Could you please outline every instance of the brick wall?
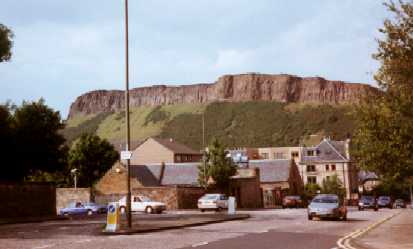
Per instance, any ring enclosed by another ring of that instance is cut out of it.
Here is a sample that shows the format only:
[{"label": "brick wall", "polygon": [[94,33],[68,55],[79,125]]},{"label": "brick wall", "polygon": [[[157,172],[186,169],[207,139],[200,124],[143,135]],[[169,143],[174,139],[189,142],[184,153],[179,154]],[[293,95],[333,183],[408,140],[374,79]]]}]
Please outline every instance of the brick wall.
[{"label": "brick wall", "polygon": [[79,201],[83,203],[91,201],[91,193],[90,188],[76,188],[78,189],[70,188],[56,188],[56,212],[59,213],[60,209],[61,209],[68,206],[68,204],[72,202]]},{"label": "brick wall", "polygon": [[142,195],[146,196],[155,201],[164,202],[169,210],[178,209],[178,199],[177,188],[175,187],[141,187],[139,188],[133,188],[132,191],[132,195]]},{"label": "brick wall", "polygon": [[55,185],[48,183],[14,183],[0,182],[0,198],[1,202],[0,209],[0,218],[27,217],[34,217],[56,215],[56,194]]}]

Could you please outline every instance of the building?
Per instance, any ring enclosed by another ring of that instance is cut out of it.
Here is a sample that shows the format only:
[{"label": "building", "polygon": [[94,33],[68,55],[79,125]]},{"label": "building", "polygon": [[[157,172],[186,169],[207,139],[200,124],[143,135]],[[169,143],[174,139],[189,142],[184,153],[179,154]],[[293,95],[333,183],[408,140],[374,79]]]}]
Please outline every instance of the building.
[{"label": "building", "polygon": [[310,183],[314,183],[322,186],[323,180],[328,179],[333,175],[337,175],[346,191],[346,198],[349,199],[357,198],[356,194],[358,190],[358,186],[357,171],[354,164],[351,160],[349,151],[350,141],[349,139],[345,141],[333,141],[325,137],[318,145],[309,147],[302,147],[301,152],[301,159],[299,163],[300,173],[303,179],[304,184]]},{"label": "building", "polygon": [[300,147],[268,147],[264,148],[258,148],[259,159],[266,160],[276,160],[285,159],[289,160],[293,159],[297,164],[301,159],[301,151]]},{"label": "building", "polygon": [[267,208],[274,207],[277,205],[281,205],[282,198],[287,195],[301,195],[303,190],[303,183],[297,166],[294,160],[288,159],[281,159],[277,160],[251,160],[249,163],[249,168],[259,169],[260,186],[262,194],[263,206]]},{"label": "building", "polygon": [[171,139],[166,139],[154,138],[150,137],[142,143],[133,151],[132,156],[130,161],[131,165],[144,165],[151,164],[172,163],[176,163],[197,162],[201,161],[202,157],[201,153],[190,148]]}]

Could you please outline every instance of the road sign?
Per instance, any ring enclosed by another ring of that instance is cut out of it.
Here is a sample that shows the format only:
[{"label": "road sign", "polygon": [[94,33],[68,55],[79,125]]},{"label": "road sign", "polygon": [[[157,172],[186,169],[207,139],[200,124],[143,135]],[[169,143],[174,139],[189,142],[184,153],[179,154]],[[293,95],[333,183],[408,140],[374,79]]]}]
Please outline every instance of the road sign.
[{"label": "road sign", "polygon": [[119,228],[120,217],[119,212],[119,203],[117,202],[112,202],[108,204],[107,217],[107,222],[106,226],[105,231],[110,232],[114,232],[118,230]]},{"label": "road sign", "polygon": [[121,151],[121,160],[130,160],[132,155],[132,152],[130,151]]},{"label": "road sign", "polygon": [[228,199],[228,214],[232,215],[235,214],[236,210],[236,201],[235,197],[231,196]]}]

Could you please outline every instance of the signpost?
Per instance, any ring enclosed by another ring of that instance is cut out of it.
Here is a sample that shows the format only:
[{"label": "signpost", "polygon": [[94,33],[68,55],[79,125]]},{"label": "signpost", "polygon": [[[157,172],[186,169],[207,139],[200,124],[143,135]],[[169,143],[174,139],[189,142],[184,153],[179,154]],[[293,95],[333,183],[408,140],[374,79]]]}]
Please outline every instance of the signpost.
[{"label": "signpost", "polygon": [[108,204],[107,218],[107,222],[105,230],[107,232],[116,232],[119,228],[120,217],[119,208],[119,203],[117,202],[112,202]]}]

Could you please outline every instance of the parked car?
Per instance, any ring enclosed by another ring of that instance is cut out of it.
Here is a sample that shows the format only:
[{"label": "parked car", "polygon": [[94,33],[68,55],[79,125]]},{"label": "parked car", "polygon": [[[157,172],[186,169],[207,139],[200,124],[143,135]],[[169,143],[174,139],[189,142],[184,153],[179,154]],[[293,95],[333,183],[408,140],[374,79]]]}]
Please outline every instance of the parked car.
[{"label": "parked car", "polygon": [[[157,213],[159,214],[166,210],[166,204],[162,202],[160,202],[154,201],[147,197],[142,195],[138,195],[136,196],[131,196],[131,211],[134,212],[144,212],[150,214]],[[119,200],[120,211],[121,213],[125,213],[127,209],[126,208],[127,206],[126,201],[126,197],[123,197],[123,198]]]},{"label": "parked car", "polygon": [[205,195],[201,197],[198,201],[198,210],[199,208],[202,213],[206,210],[213,210],[220,211],[220,210],[228,208],[228,197],[223,194],[205,194]]},{"label": "parked car", "polygon": [[344,206],[342,201],[340,201],[338,196],[334,194],[319,194],[313,199],[308,207],[308,219],[311,220],[315,217],[322,218],[335,218],[343,220],[347,220],[347,208]]},{"label": "parked car", "polygon": [[402,199],[396,199],[394,203],[394,208],[406,208],[406,202]]},{"label": "parked car", "polygon": [[93,202],[89,202],[84,204],[85,208],[89,209],[87,210],[92,210],[93,213],[107,213],[107,205],[101,205]]},{"label": "parked car", "polygon": [[380,196],[377,201],[377,204],[379,208],[386,208],[386,207],[391,209],[393,207],[391,197],[389,196]]},{"label": "parked car", "polygon": [[87,215],[91,215],[93,214],[93,210],[84,206],[81,202],[71,202],[67,207],[60,209],[60,215]]},{"label": "parked car", "polygon": [[359,211],[370,208],[374,209],[376,211],[378,210],[378,206],[376,200],[373,196],[363,195],[359,200],[358,207]]},{"label": "parked car", "polygon": [[303,202],[300,196],[285,196],[283,199],[282,204],[282,208],[296,208],[303,207]]}]

